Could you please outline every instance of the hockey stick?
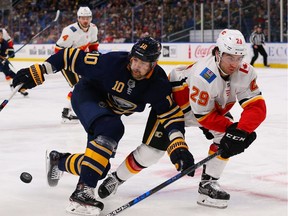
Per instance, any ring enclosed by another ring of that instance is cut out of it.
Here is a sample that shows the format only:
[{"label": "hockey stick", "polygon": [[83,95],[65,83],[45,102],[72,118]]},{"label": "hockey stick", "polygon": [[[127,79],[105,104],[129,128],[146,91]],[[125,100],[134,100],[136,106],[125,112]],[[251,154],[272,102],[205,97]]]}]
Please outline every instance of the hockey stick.
[{"label": "hockey stick", "polygon": [[207,162],[214,158],[222,153],[222,150],[218,150],[217,152],[209,156],[197,163],[183,171],[174,176],[157,186],[141,195],[136,198],[125,204],[113,211],[105,215],[106,216],[112,216],[117,215],[117,214],[122,212],[128,208],[129,208],[148,197],[153,194],[155,193],[179,179],[193,171],[205,164]]},{"label": "hockey stick", "polygon": [[[13,53],[15,54],[21,50],[21,49],[32,41],[45,31],[57,22],[60,15],[60,10],[57,10],[55,19],[42,30],[32,37],[29,41],[24,44],[18,49]],[[9,56],[8,57],[9,59]]]},{"label": "hockey stick", "polygon": [[1,103],[0,108],[0,113],[3,109],[8,103],[12,98],[19,90],[23,85],[23,83],[19,85],[15,87],[15,88],[8,99],[6,99]]},{"label": "hockey stick", "polygon": [[9,68],[15,73],[16,73],[16,71],[14,67],[10,61],[6,58],[2,56],[0,56],[0,59],[3,61],[0,62],[3,66],[5,63],[6,62],[8,62],[9,66],[10,64]]}]

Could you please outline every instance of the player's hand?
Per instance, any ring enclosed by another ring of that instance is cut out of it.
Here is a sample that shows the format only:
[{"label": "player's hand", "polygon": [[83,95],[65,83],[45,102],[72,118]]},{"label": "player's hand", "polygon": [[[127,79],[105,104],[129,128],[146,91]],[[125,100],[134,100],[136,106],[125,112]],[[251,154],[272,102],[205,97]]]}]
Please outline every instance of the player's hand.
[{"label": "player's hand", "polygon": [[222,152],[221,157],[226,158],[242,153],[245,149],[249,147],[250,145],[256,138],[257,137],[255,132],[249,133],[245,131],[236,128],[238,123],[235,123],[231,125],[226,129],[226,132],[222,139],[221,138],[219,149],[223,149],[223,154]]},{"label": "player's hand", "polygon": [[9,48],[8,50],[7,48],[7,53],[9,57],[10,58],[14,58],[15,57],[15,53],[13,48]]},{"label": "player's hand", "polygon": [[46,71],[44,66],[38,64],[34,64],[28,68],[25,68],[18,71],[16,75],[13,79],[13,87],[15,87],[22,83],[23,83],[23,85],[21,89],[29,89],[33,88],[38,85],[40,85],[45,81],[44,76],[45,71]]},{"label": "player's hand", "polygon": [[[167,151],[171,161],[175,166],[178,172],[179,171],[183,171],[188,168],[194,165],[194,160],[193,155],[189,152],[188,147],[183,138],[177,138],[173,140],[167,149]],[[186,175],[193,177],[191,176],[194,176],[195,171],[193,171]]]},{"label": "player's hand", "polygon": [[203,127],[198,127],[200,128],[207,139],[210,140],[214,138],[214,135],[209,131],[210,130]]}]

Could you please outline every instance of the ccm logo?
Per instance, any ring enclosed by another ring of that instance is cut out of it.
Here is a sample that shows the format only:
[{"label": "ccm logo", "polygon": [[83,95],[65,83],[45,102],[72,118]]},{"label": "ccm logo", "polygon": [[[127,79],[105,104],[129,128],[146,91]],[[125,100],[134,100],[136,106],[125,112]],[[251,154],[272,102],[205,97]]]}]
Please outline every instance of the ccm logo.
[{"label": "ccm logo", "polygon": [[226,136],[227,137],[234,140],[239,141],[244,141],[245,139],[245,138],[237,136],[227,133]]}]

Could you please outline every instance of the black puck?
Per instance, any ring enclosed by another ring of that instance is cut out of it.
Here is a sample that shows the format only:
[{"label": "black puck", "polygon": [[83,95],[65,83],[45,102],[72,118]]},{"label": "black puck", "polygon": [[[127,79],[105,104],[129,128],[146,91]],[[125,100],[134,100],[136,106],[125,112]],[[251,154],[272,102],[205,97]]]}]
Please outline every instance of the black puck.
[{"label": "black puck", "polygon": [[30,183],[32,180],[32,175],[26,172],[23,172],[20,176],[20,178],[23,182],[28,183]]}]

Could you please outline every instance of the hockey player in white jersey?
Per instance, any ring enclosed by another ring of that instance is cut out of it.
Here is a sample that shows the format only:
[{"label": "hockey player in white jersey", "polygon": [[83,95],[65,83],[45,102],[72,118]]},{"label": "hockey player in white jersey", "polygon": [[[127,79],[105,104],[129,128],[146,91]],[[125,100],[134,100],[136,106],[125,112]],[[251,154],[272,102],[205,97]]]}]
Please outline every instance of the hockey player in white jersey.
[{"label": "hockey player in white jersey", "polygon": [[[60,37],[56,43],[55,50],[55,54],[61,49],[71,47],[75,48],[79,48],[85,52],[89,52],[98,53],[98,45],[99,47],[98,38],[98,29],[95,24],[91,23],[92,19],[92,13],[89,7],[80,7],[77,12],[77,22],[73,23],[63,29]],[[64,108],[62,112],[62,123],[78,123],[78,117],[74,113],[72,109],[71,102],[70,102],[73,90],[74,85],[78,82],[79,76],[71,71],[62,69],[64,70],[61,71],[64,76],[72,90],[68,93],[67,98],[68,99],[67,104]]]},{"label": "hockey player in white jersey", "polygon": [[[253,67],[247,63],[243,62],[243,58],[247,54],[245,40],[241,32],[237,30],[224,29],[219,35],[216,46],[211,55],[198,61],[193,66],[176,68],[170,73],[170,81],[173,87],[173,98],[181,108],[185,115],[185,124],[187,127],[192,126],[203,127],[206,137],[213,139],[213,143],[209,147],[209,154],[212,154],[219,149],[223,149],[223,154],[205,164],[198,190],[199,196],[197,203],[206,206],[220,208],[227,208],[230,195],[221,188],[218,181],[230,157],[234,155],[242,153],[256,138],[255,130],[264,120],[266,116],[266,108],[265,101],[256,82],[257,76]],[[174,147],[169,145],[169,141],[163,132],[163,128],[157,119],[152,109],[151,111],[141,145],[131,152],[119,167],[103,181],[98,190],[98,193],[101,198],[106,198],[111,194],[116,193],[117,187],[139,172],[155,163],[163,156],[166,149],[169,156],[173,164],[181,171],[187,168],[187,164],[192,160],[191,156],[185,151],[173,151],[178,154],[170,154],[170,149]],[[233,122],[233,118],[229,111],[237,101],[243,109],[240,119],[236,122]],[[193,139],[193,143],[198,142]]]}]

